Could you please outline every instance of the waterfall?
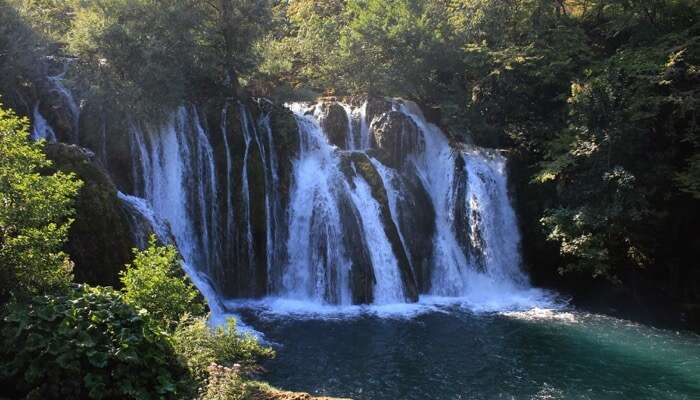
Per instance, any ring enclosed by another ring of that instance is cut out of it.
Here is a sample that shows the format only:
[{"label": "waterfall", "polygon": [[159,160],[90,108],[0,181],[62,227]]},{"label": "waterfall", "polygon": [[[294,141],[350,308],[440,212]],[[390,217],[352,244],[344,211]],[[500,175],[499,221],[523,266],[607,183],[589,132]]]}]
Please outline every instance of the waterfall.
[{"label": "waterfall", "polygon": [[75,144],[79,144],[79,130],[80,108],[72,93],[63,83],[66,74],[69,67],[70,61],[65,61],[62,65],[62,71],[56,75],[48,76],[47,79],[51,87],[51,90],[59,96],[68,110],[69,116],[71,120],[71,124],[70,141]]},{"label": "waterfall", "polygon": [[[118,192],[118,197],[126,208],[132,230],[140,248],[146,248],[149,236],[154,233],[162,243],[178,245],[173,240],[168,224],[160,219],[147,200],[142,198]],[[188,262],[184,259],[183,268],[190,278],[192,282],[206,300],[212,314],[212,321],[216,323],[220,323],[225,313],[225,309],[211,281],[208,276],[195,268]]]},{"label": "waterfall", "polygon": [[358,176],[354,179],[355,189],[351,191],[353,200],[361,216],[362,224],[374,271],[376,282],[374,293],[374,304],[387,304],[404,302],[403,287],[400,276],[398,262],[385,233],[380,216],[379,206],[373,197],[369,186],[363,178]]},{"label": "waterfall", "polygon": [[38,140],[43,139],[49,142],[56,142],[57,138],[54,131],[43,116],[39,111],[39,104],[37,103],[34,108],[33,113],[33,127],[31,135],[31,140]]},{"label": "waterfall", "polygon": [[[407,287],[420,272],[412,260],[412,251],[405,237],[410,221],[402,221],[406,216],[399,212],[399,202],[403,202],[403,209],[410,209],[413,194],[409,193],[409,182],[416,181],[425,190],[434,210],[434,232],[429,240],[432,248],[423,250],[431,255],[429,262],[430,290],[424,293],[438,296],[467,297],[494,291],[515,291],[527,288],[527,280],[521,269],[517,221],[508,197],[505,159],[500,155],[477,148],[452,146],[438,127],[427,122],[416,105],[405,101],[395,101],[385,108],[406,116],[414,124],[419,140],[406,140],[410,122],[402,122],[404,131],[384,133],[397,136],[391,149],[381,148],[374,136],[380,127],[368,119],[366,102],[359,107],[343,104],[348,120],[346,150],[340,150],[328,144],[329,133],[322,130],[318,122],[324,118],[322,105],[291,104],[290,108],[297,114],[303,152],[295,162],[293,194],[289,206],[290,237],[287,244],[288,262],[284,270],[284,286],[279,295],[316,301],[346,304],[353,290],[349,278],[359,266],[357,260],[347,255],[353,253],[337,235],[348,235],[348,216],[339,212],[341,198],[348,198],[353,207],[350,214],[358,217],[362,238],[353,246],[364,246],[368,254],[374,281],[372,298],[375,305],[406,301]],[[384,160],[387,155],[396,156],[405,143],[413,143],[417,147],[406,151],[402,165],[394,165]],[[403,255],[408,261],[408,273],[404,272],[399,261]],[[377,174],[380,179],[369,184],[365,175]],[[350,168],[342,169],[342,160],[350,158]],[[359,153],[371,162],[363,165]],[[390,239],[393,231],[399,237]],[[414,236],[423,232],[407,232]]]},{"label": "waterfall", "polygon": [[[219,315],[225,313],[226,298],[265,296],[331,305],[391,304],[417,301],[419,296],[466,298],[474,302],[489,301],[503,293],[521,293],[529,288],[520,257],[520,236],[507,188],[506,159],[498,153],[472,146],[451,144],[441,129],[427,121],[417,106],[409,101],[371,99],[355,104],[338,103],[348,119],[323,127],[325,104],[289,104],[290,120],[296,124],[296,132],[275,132],[274,114],[239,103],[224,104],[214,125],[193,106],[181,106],[159,125],[128,121],[128,129],[132,158],[133,194],[117,194],[128,212],[137,245],[145,247],[148,235],[155,233],[162,241],[176,244],[183,258],[186,271]],[[35,106],[32,138],[54,140],[56,135]],[[106,126],[102,125],[100,144],[105,147]],[[344,140],[336,133],[323,130],[343,128]],[[107,148],[98,149],[105,160]],[[293,142],[299,149],[286,149]]]},{"label": "waterfall", "polygon": [[137,194],[148,202],[158,218],[169,225],[185,263],[210,274],[221,266],[217,264],[220,257],[217,198],[218,194],[214,160],[212,147],[202,126],[196,109],[180,107],[163,126],[141,128],[132,123],[130,129],[132,148],[135,152],[133,169],[134,179],[137,184]]},{"label": "waterfall", "polygon": [[262,143],[260,148],[265,165],[265,175],[266,189],[265,193],[266,215],[266,253],[268,277],[268,290],[272,290],[278,282],[275,272],[278,266],[281,251],[280,222],[283,212],[279,197],[280,181],[278,170],[278,162],[269,115],[264,115],[259,122],[259,130],[261,130],[266,134],[260,138]]},{"label": "waterfall", "polygon": [[294,181],[289,208],[289,237],[287,245],[287,263],[284,267],[283,279],[281,291],[282,295],[298,299],[345,304],[351,304],[349,273],[351,262],[346,255],[345,245],[341,239],[343,232],[339,210],[338,187],[341,181],[337,158],[323,136],[319,123],[306,115],[300,108],[297,112],[301,147],[299,158],[294,161]]}]

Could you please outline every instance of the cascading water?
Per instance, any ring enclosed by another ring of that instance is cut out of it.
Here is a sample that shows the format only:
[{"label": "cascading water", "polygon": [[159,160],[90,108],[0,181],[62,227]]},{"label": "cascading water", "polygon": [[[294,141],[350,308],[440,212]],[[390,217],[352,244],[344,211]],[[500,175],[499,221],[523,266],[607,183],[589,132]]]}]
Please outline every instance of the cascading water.
[{"label": "cascading water", "polygon": [[62,67],[62,71],[56,75],[48,76],[47,79],[53,92],[59,96],[63,105],[67,108],[71,122],[70,141],[75,144],[79,143],[79,128],[80,108],[72,93],[63,83],[66,74],[71,62],[72,61],[68,60],[63,62]]},{"label": "cascading water", "polygon": [[55,133],[51,126],[48,123],[39,110],[39,104],[36,104],[33,111],[33,129],[31,135],[32,140],[46,139],[49,142],[56,142],[57,138]]},{"label": "cascading water", "polygon": [[[475,147],[451,145],[439,128],[427,122],[416,105],[405,101],[374,100],[355,104],[329,103],[289,105],[298,129],[298,151],[282,151],[291,142],[278,139],[269,112],[254,115],[246,104],[224,104],[215,134],[195,106],[180,107],[161,126],[129,123],[134,195],[120,194],[120,198],[136,219],[131,224],[147,226],[162,239],[176,242],[190,274],[207,292],[208,301],[219,304],[224,298],[268,296],[335,305],[404,303],[418,301],[418,296],[467,298],[471,302],[491,301],[499,294],[527,291],[527,276],[521,271],[517,222],[508,197],[504,157]],[[35,108],[33,137],[55,140],[56,134]],[[332,123],[328,109],[337,106],[344,117]],[[143,247],[147,236],[144,232],[136,241]],[[104,125],[99,143],[106,145]],[[51,80],[60,90],[60,77]],[[329,129],[341,129],[341,138]]]},{"label": "cascading water", "polygon": [[[375,304],[405,302],[409,297],[406,287],[417,283],[410,281],[420,272],[412,262],[411,249],[404,236],[425,234],[411,230],[405,215],[399,212],[399,202],[410,204],[407,182],[416,181],[427,193],[434,210],[434,232],[429,240],[431,248],[422,252],[431,255],[428,265],[430,280],[420,292],[443,297],[466,297],[479,301],[478,296],[527,289],[526,279],[520,268],[517,221],[508,197],[504,157],[471,147],[454,148],[436,125],[428,123],[414,103],[399,101],[386,106],[405,127],[383,133],[378,116],[368,121],[367,102],[356,108],[346,104],[341,105],[347,116],[347,137],[344,142],[346,149],[340,149],[328,143],[329,132],[324,132],[319,122],[327,118],[322,105],[291,105],[299,121],[302,151],[295,163],[295,184],[289,206],[290,238],[287,246],[288,261],[283,270],[284,286],[277,295],[345,305],[358,288],[352,287],[351,276],[363,261],[370,263],[373,281],[371,297]],[[361,227],[360,240],[353,246],[365,246],[369,257],[365,260],[349,257],[352,253],[337,235],[348,235],[348,216],[340,213],[339,198],[350,199],[352,212],[343,211],[351,217],[356,215]],[[381,177],[370,184],[367,179],[373,174]],[[349,168],[342,168],[343,159],[350,159]],[[409,262],[403,267],[398,260],[403,258]],[[402,159],[398,164],[389,160],[398,157]],[[403,137],[416,136],[408,141]],[[387,138],[373,137],[382,134]],[[392,239],[392,231],[398,235]]]},{"label": "cascading water", "polygon": [[168,225],[184,261],[184,268],[207,299],[213,311],[223,311],[210,279],[219,259],[218,216],[217,198],[219,194],[215,174],[215,166],[212,147],[202,126],[196,109],[181,107],[162,126],[142,128],[131,123],[131,143],[134,154],[133,172],[139,197],[120,194],[120,199],[150,223],[152,230],[165,242],[171,241],[163,227]]},{"label": "cascading water", "polygon": [[299,158],[295,160],[293,173],[295,184],[292,190],[289,208],[289,239],[287,245],[287,262],[284,267],[281,294],[294,298],[321,302],[328,301],[340,304],[351,304],[349,273],[351,262],[346,255],[345,245],[341,239],[343,232],[340,219],[337,192],[341,174],[338,168],[338,161],[324,138],[320,127],[317,122],[310,117],[299,115],[298,119],[301,148]]}]

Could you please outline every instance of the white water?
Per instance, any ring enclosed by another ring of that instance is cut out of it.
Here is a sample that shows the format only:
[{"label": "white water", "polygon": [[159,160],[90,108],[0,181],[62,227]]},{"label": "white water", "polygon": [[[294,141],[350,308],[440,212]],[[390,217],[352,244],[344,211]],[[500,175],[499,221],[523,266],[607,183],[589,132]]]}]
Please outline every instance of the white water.
[{"label": "white water", "polygon": [[33,113],[33,127],[31,135],[31,139],[36,141],[42,139],[52,143],[57,141],[56,135],[54,131],[43,116],[39,111],[39,104],[37,103],[34,108]]},{"label": "white water", "polygon": [[[219,300],[206,273],[220,266],[209,264],[218,259],[216,220],[218,213],[215,200],[218,196],[212,147],[198,119],[196,110],[189,111],[183,107],[173,114],[167,123],[144,130],[132,123],[130,135],[137,162],[134,166],[135,181],[141,183],[137,191],[144,198],[137,202],[133,196],[122,196],[123,200],[128,202],[157,227],[156,220],[168,225],[184,261],[186,271],[203,293],[214,313]],[[163,234],[162,229],[155,229],[159,236]]]},{"label": "white water", "polygon": [[374,304],[388,304],[405,302],[404,290],[400,275],[398,263],[384,230],[380,215],[380,210],[376,200],[372,197],[370,185],[359,175],[354,178],[355,189],[351,191],[353,201],[360,214],[365,237],[371,258],[376,282],[374,288]]},{"label": "white water", "polygon": [[[422,302],[456,302],[475,310],[526,309],[528,304],[544,306],[551,300],[545,292],[530,288],[521,267],[517,221],[508,196],[505,160],[502,156],[476,148],[456,149],[450,146],[446,137],[436,126],[427,122],[418,108],[410,102],[398,102],[391,107],[410,117],[417,125],[425,142],[425,149],[408,160],[415,165],[420,180],[427,190],[435,209],[436,229],[433,240],[431,293]],[[343,265],[342,277],[346,278],[353,265],[342,259],[343,243],[331,237],[344,229],[337,213],[337,198],[343,192],[348,193],[360,217],[365,243],[370,255],[376,282],[374,289],[374,305],[405,302],[397,261],[383,229],[377,202],[372,196],[369,186],[357,173],[350,185],[338,170],[338,150],[328,145],[317,121],[323,118],[320,107],[315,107],[313,118],[307,115],[308,108],[302,104],[294,104],[289,107],[296,112],[300,127],[303,152],[295,165],[295,186],[289,208],[290,216],[289,262],[285,271],[282,297],[324,304],[329,301],[322,294],[328,290],[327,270],[332,267],[317,260],[337,259],[333,265]],[[346,145],[351,150],[369,149],[371,142],[371,127],[366,119],[366,103],[358,109],[344,103],[350,127]],[[400,172],[371,159],[373,165],[382,178],[387,194],[392,219],[409,259],[411,255],[397,221],[397,198],[401,196]],[[455,229],[458,206],[465,206],[469,238],[458,238]],[[340,252],[313,257],[319,246],[327,252],[326,240]],[[360,143],[356,143],[352,120],[360,120]],[[463,172],[456,173],[457,158],[464,158]],[[459,241],[468,243],[474,254],[466,252]],[[324,224],[313,223],[316,215],[323,215]],[[344,278],[338,284],[349,285]],[[345,299],[337,304],[348,304]],[[459,187],[467,188],[460,192]]]},{"label": "white water", "polygon": [[[268,115],[255,121],[242,103],[238,108],[242,131],[243,154],[235,154],[227,124],[228,107],[222,109],[220,131],[225,164],[218,167],[226,180],[217,183],[217,167],[210,135],[195,108],[180,107],[164,124],[157,126],[130,124],[135,192],[138,197],[119,193],[119,197],[133,213],[141,216],[162,240],[174,239],[185,261],[184,268],[207,299],[217,319],[226,314],[218,281],[226,268],[248,268],[251,272],[259,261],[267,264],[267,295],[272,296],[265,306],[289,309],[382,310],[416,311],[407,302],[402,275],[382,218],[380,204],[368,182],[355,170],[350,175],[340,167],[349,154],[330,145],[318,122],[321,106],[310,116],[307,107],[301,104],[289,105],[296,115],[299,131],[300,149],[293,166],[288,205],[280,203],[280,164]],[[417,308],[455,303],[478,311],[524,309],[534,305],[545,308],[551,299],[544,292],[530,288],[521,267],[517,221],[508,196],[504,157],[476,148],[454,149],[439,128],[427,122],[415,105],[407,102],[394,102],[393,109],[401,111],[416,123],[425,143],[424,149],[408,157],[415,169],[393,169],[368,155],[373,142],[371,121],[367,121],[367,102],[359,107],[342,104],[348,116],[347,150],[366,154],[386,189],[389,217],[399,235],[400,244],[411,262],[410,250],[400,224],[397,204],[404,196],[403,174],[416,172],[435,208],[435,232],[433,238],[430,293],[422,293]],[[249,179],[249,159],[256,151],[264,170],[265,260],[257,260],[252,229],[251,191]],[[365,266],[373,273],[373,306],[353,306],[352,273]],[[55,134],[35,107],[33,137],[55,140]],[[458,208],[465,207],[469,238],[459,238],[455,228]],[[355,221],[362,238],[348,244],[346,238],[351,221]],[[80,110],[71,97],[68,103],[76,119]],[[463,171],[455,171],[458,158],[464,159]],[[239,171],[234,170],[234,158],[243,161]],[[357,257],[356,248],[363,248],[367,258]],[[57,90],[62,92],[59,77],[54,77]],[[466,240],[475,255],[462,248]],[[241,187],[235,187],[236,176],[241,176]],[[245,256],[231,249],[246,248]],[[239,224],[245,237],[238,237]],[[145,245],[145,234],[138,243]]]},{"label": "white water", "polygon": [[70,60],[63,62],[63,69],[61,73],[51,76],[46,77],[53,88],[53,90],[57,95],[63,99],[63,101],[67,107],[72,121],[72,130],[70,133],[70,138],[71,142],[76,144],[79,143],[79,128],[80,108],[72,93],[63,83],[66,74],[70,64]]},{"label": "white water", "polygon": [[345,247],[341,239],[343,232],[338,206],[337,191],[342,182],[341,173],[338,169],[338,160],[331,147],[325,140],[320,127],[316,121],[304,115],[302,110],[296,109],[300,138],[300,154],[293,167],[294,186],[292,190],[289,208],[289,238],[287,244],[287,259],[282,280],[282,294],[290,298],[324,303],[329,301],[339,304],[350,304],[349,272],[352,267],[351,261],[345,256]]},{"label": "white water", "polygon": [[[529,288],[522,270],[519,252],[520,237],[516,218],[508,197],[505,160],[500,156],[475,149],[456,151],[450,147],[445,136],[435,125],[429,124],[415,104],[406,103],[401,105],[400,110],[411,117],[421,130],[426,144],[424,153],[416,157],[415,161],[421,177],[432,198],[436,213],[437,232],[434,242],[433,277],[432,294],[439,296],[477,297],[482,296],[487,303],[495,293],[501,297],[518,296]],[[485,260],[483,274],[459,245],[454,228],[455,207],[457,202],[465,202],[469,211],[472,245],[480,250]],[[455,157],[464,157],[465,163],[467,198],[459,198],[455,192],[460,177],[454,173]],[[477,236],[481,236],[483,244],[478,242]]]}]

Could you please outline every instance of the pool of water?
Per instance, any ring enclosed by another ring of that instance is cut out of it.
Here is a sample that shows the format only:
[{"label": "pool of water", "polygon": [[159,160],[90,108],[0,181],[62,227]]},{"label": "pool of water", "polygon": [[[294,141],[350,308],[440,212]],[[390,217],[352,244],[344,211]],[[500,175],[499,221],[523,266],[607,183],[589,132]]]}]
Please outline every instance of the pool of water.
[{"label": "pool of water", "polygon": [[445,305],[424,304],[392,310],[358,308],[348,311],[302,312],[303,307],[282,312],[260,305],[242,311],[245,321],[263,334],[265,339],[277,349],[277,357],[265,365],[268,371],[264,377],[273,385],[314,394],[376,400],[393,399],[700,399],[700,336],[692,333],[658,329],[618,319],[562,308],[554,309],[538,308],[522,311],[477,311],[459,304]]}]

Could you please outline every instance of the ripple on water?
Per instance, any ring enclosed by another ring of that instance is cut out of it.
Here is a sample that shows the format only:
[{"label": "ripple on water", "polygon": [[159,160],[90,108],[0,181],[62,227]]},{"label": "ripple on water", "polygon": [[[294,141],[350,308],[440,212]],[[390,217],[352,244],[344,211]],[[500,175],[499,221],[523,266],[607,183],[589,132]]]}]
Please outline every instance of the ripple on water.
[{"label": "ripple on water", "polygon": [[494,307],[491,311],[470,308],[468,299],[445,299],[425,297],[418,304],[389,307],[349,307],[340,309],[272,299],[226,304],[237,308],[247,322],[278,347],[277,358],[266,365],[269,372],[265,377],[273,384],[289,389],[334,396],[376,400],[393,399],[602,399],[683,400],[700,399],[700,338],[694,334],[658,329],[615,318],[580,312],[557,301],[535,303],[535,307],[510,309]]}]

